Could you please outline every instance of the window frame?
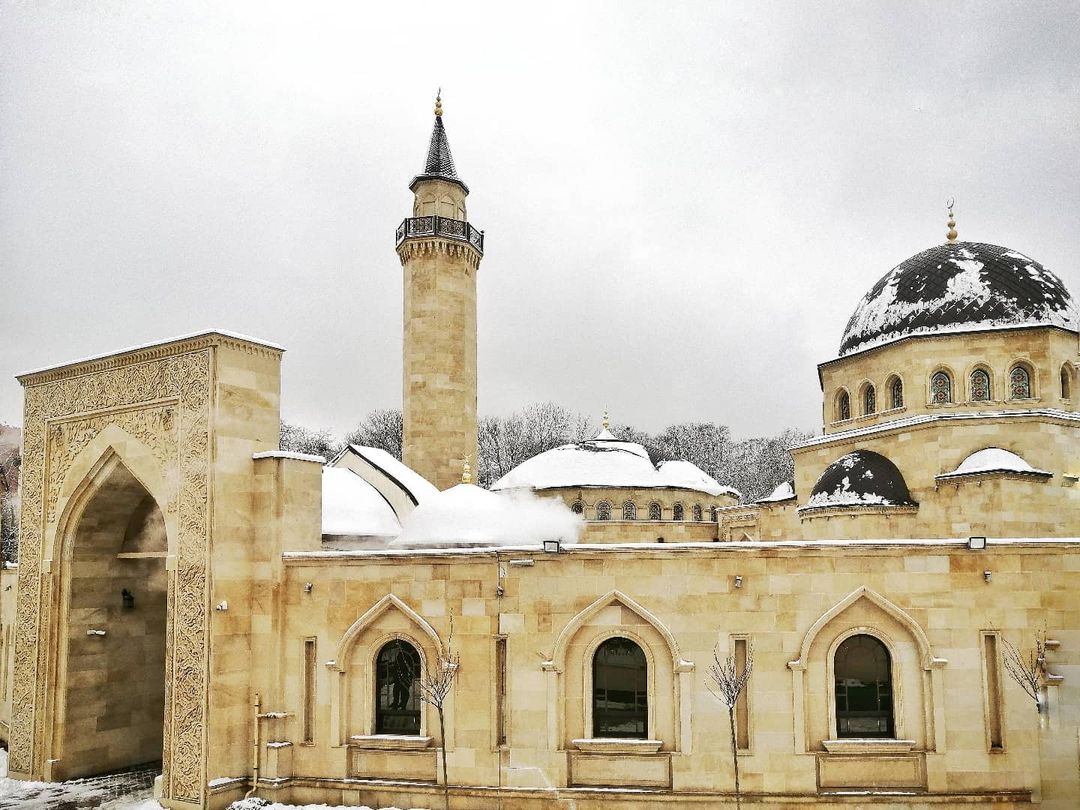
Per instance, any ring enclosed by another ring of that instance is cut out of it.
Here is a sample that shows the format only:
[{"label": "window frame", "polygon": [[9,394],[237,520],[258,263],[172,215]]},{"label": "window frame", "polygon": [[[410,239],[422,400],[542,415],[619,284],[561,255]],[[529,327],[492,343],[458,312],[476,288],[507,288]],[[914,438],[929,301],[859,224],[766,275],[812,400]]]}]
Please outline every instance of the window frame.
[{"label": "window frame", "polygon": [[672,521],[685,521],[685,505],[681,502],[675,502],[672,507]]},{"label": "window frame", "polygon": [[658,502],[652,501],[649,506],[649,520],[654,521],[659,521],[663,520],[663,506]]},{"label": "window frame", "polygon": [[[929,406],[945,406],[956,404],[955,376],[950,369],[944,367],[940,367],[931,372],[928,378],[928,397],[927,401]],[[947,399],[939,401],[935,398],[935,378],[942,376],[948,381],[948,395]]]},{"label": "window frame", "polygon": [[[655,683],[656,664],[649,644],[640,636],[624,627],[620,626],[594,639],[586,649],[582,668],[584,676],[583,706],[585,710],[583,728],[588,739],[651,740],[655,728],[655,714],[656,706]],[[643,654],[645,661],[645,731],[642,737],[633,736],[601,737],[596,734],[595,701],[595,667],[596,657],[601,647],[612,639],[622,639],[632,642]]]},{"label": "window frame", "polygon": [[[855,740],[859,739],[882,740],[904,740],[903,713],[897,709],[903,706],[901,672],[897,660],[896,647],[888,636],[876,628],[868,626],[852,627],[837,635],[828,649],[826,655],[826,685],[830,692],[827,702],[829,715],[828,720],[828,729],[832,740]],[[892,731],[892,737],[840,737],[838,731],[838,713],[835,689],[836,680],[835,671],[836,654],[840,646],[850,638],[859,635],[867,635],[882,643],[889,657]]]},{"label": "window frame", "polygon": [[414,684],[419,681],[426,668],[426,661],[422,646],[414,639],[403,633],[393,633],[377,641],[373,646],[374,652],[371,664],[371,696],[370,733],[374,736],[396,736],[424,738],[428,736],[427,731],[425,704],[419,697],[419,692],[417,692],[419,723],[419,729],[415,734],[398,731],[379,731],[381,711],[379,700],[379,659],[383,650],[391,644],[396,642],[408,644],[416,654],[419,662]]},{"label": "window frame", "polygon": [[[905,407],[904,386],[903,379],[897,374],[891,374],[886,382],[886,391],[889,398],[889,410],[898,410]],[[896,388],[899,384],[899,401],[897,403]]]},{"label": "window frame", "polygon": [[872,416],[877,414],[877,394],[875,386],[872,382],[867,381],[862,385],[860,393],[860,402],[863,416]]},{"label": "window frame", "polygon": [[1073,398],[1073,392],[1075,385],[1075,379],[1069,362],[1067,361],[1060,367],[1059,380],[1059,393],[1060,399],[1067,402],[1071,402]]},{"label": "window frame", "polygon": [[[994,396],[993,388],[994,380],[991,371],[987,366],[981,364],[972,368],[968,374],[967,381],[968,387],[967,396],[969,402],[994,402]],[[975,399],[975,390],[974,379],[976,374],[983,374],[986,378],[986,399]]]},{"label": "window frame", "polygon": [[[1034,370],[1030,363],[1023,361],[1015,361],[1009,366],[1008,375],[1006,379],[1008,388],[1008,400],[1013,401],[1023,401],[1037,399],[1037,394],[1035,384],[1035,375]],[[1013,376],[1017,371],[1021,371],[1026,375],[1027,396],[1014,396],[1013,381]]]},{"label": "window frame", "polygon": [[622,508],[622,520],[627,521],[633,521],[637,520],[637,508],[635,503],[631,500],[623,501]]},{"label": "window frame", "polygon": [[[596,520],[608,522],[612,520],[612,504],[606,500],[602,500],[596,503],[594,510]],[[602,510],[606,511],[606,516],[602,516]]]},{"label": "window frame", "polygon": [[841,387],[837,393],[834,400],[834,412],[835,422],[844,422],[851,420],[851,408],[850,395],[846,388]]}]

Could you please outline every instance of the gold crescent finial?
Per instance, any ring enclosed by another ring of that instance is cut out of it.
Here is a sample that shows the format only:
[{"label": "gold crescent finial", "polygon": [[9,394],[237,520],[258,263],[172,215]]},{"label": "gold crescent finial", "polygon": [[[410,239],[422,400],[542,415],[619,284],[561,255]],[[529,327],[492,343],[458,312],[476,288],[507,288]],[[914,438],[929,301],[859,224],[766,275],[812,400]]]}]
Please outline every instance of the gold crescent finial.
[{"label": "gold crescent finial", "polygon": [[607,430],[610,424],[608,411],[605,409],[603,413],[602,423],[603,429]]},{"label": "gold crescent finial", "polygon": [[437,117],[441,117],[443,113],[441,99],[441,86],[437,92],[434,113]]},{"label": "gold crescent finial", "polygon": [[948,226],[947,239],[948,243],[954,243],[957,241],[958,233],[956,229],[956,224],[954,216],[953,209],[955,202],[954,198],[950,197],[946,203],[948,211]]},{"label": "gold crescent finial", "polygon": [[471,484],[472,480],[472,476],[470,462],[470,457],[467,453],[463,456],[462,463],[462,469],[461,484]]}]

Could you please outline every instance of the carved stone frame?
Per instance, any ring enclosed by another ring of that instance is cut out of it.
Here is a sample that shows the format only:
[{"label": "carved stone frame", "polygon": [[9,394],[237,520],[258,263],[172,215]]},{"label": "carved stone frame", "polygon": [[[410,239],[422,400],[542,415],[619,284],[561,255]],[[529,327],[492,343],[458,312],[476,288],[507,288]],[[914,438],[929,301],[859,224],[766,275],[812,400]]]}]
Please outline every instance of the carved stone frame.
[{"label": "carved stone frame", "polygon": [[51,558],[62,548],[63,538],[57,536],[60,492],[77,457],[105,430],[114,425],[149,446],[164,476],[176,489],[166,508],[175,511],[176,546],[170,550],[166,639],[166,705],[164,728],[162,798],[177,803],[205,805],[208,695],[210,476],[213,465],[211,437],[214,338],[209,336],[126,355],[22,376],[25,392],[22,482],[23,487],[12,693],[14,707],[10,736],[10,771],[33,778],[45,777],[51,734],[48,724],[48,692],[56,677],[54,656],[57,582]]}]

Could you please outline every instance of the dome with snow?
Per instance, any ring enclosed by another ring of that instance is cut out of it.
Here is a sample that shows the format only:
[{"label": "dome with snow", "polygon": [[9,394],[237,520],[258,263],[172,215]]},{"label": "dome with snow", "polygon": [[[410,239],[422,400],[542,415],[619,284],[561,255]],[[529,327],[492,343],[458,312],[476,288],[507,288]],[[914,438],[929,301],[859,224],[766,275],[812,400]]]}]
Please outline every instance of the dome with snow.
[{"label": "dome with snow", "polygon": [[546,540],[558,540],[563,543],[576,542],[583,521],[559,500],[540,498],[530,493],[516,493],[492,492],[464,482],[423,501],[403,519],[401,535],[392,543],[396,547],[460,548],[542,544]]},{"label": "dome with snow", "polygon": [[804,509],[835,507],[883,506],[915,506],[903,476],[894,463],[881,454],[867,450],[856,450],[841,457],[828,466],[821,475],[815,485]]},{"label": "dome with snow", "polygon": [[784,481],[777,485],[768,496],[759,499],[754,503],[763,504],[779,503],[791,500],[796,498],[796,494],[793,481]]},{"label": "dome with snow", "polygon": [[1075,331],[1079,329],[1077,305],[1060,279],[1036,261],[1019,252],[994,245],[970,242],[957,242],[936,246],[915,255],[898,265],[878,281],[862,299],[848,322],[839,349],[840,357],[913,335],[1026,326],[1056,326]]},{"label": "dome with snow", "polygon": [[395,538],[400,530],[400,525],[396,514],[388,501],[374,486],[349,469],[328,467],[322,467],[322,535],[327,536],[370,538]]},{"label": "dome with snow", "polygon": [[1051,477],[1052,473],[1034,468],[1019,455],[1001,448],[992,447],[979,450],[971,454],[952,472],[937,476],[938,480],[968,476],[994,474],[1010,474],[1043,478]]},{"label": "dome with snow", "polygon": [[727,495],[736,498],[742,497],[735,489],[723,486],[691,462],[679,460],[663,461],[658,467],[654,465],[643,445],[633,442],[621,441],[605,428],[593,439],[577,443],[566,444],[543,452],[525,461],[494,483],[493,490],[529,489],[534,490],[595,487],[647,489],[669,488],[701,492],[712,496]]}]

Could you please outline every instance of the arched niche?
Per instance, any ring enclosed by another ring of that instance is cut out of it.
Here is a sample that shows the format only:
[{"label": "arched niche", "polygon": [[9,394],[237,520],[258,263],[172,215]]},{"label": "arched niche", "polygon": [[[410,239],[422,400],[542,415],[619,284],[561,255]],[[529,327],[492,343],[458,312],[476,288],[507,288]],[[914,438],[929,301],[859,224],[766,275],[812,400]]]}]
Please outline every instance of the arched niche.
[{"label": "arched niche", "polygon": [[[375,685],[376,658],[384,645],[394,639],[406,640],[419,654],[422,671],[436,662],[443,651],[443,644],[432,625],[394,594],[387,594],[353,622],[338,642],[335,659],[327,664],[336,675],[332,696],[332,713],[336,724],[335,740],[337,745],[347,745],[352,737],[366,737],[375,735]],[[421,712],[421,737],[426,737],[438,726],[432,708],[426,705]],[[447,746],[452,748],[453,730],[453,691],[446,702]]]},{"label": "arched niche", "polygon": [[682,658],[677,641],[667,626],[652,613],[620,591],[614,590],[602,596],[575,615],[559,633],[550,656],[541,665],[547,674],[549,747],[553,750],[565,750],[573,739],[592,737],[592,661],[596,650],[605,641],[614,637],[628,638],[642,648],[648,663],[648,692],[649,736],[662,742],[662,750],[691,752],[691,708],[693,663]]},{"label": "arched niche", "polygon": [[833,674],[833,658],[840,643],[856,634],[871,635],[883,643],[889,652],[892,662],[893,706],[896,737],[913,741],[917,750],[944,752],[944,725],[943,686],[940,671],[948,662],[934,655],[925,631],[907,612],[869,588],[861,586],[818,617],[804,635],[797,658],[788,663],[793,679],[794,746],[796,753],[824,750],[824,741],[837,738]]}]

